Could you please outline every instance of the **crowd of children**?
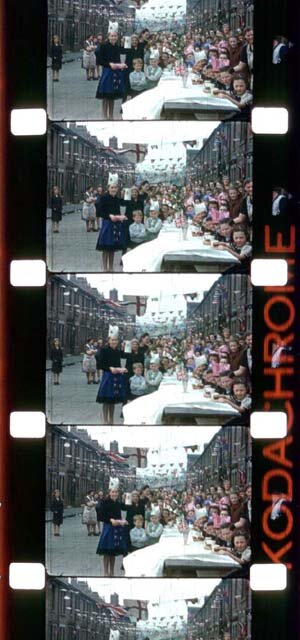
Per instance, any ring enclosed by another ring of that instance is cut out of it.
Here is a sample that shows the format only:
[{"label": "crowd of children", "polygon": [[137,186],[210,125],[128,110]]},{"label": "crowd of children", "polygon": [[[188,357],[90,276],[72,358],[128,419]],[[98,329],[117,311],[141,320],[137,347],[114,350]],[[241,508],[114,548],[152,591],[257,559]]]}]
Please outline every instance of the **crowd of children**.
[{"label": "crowd of children", "polygon": [[[228,555],[241,565],[241,570],[237,570],[240,576],[247,571],[251,559],[250,538],[251,510],[251,484],[237,489],[232,487],[229,480],[225,480],[218,487],[210,486],[206,488],[202,485],[189,487],[184,491],[163,488],[159,489],[152,489],[147,485],[141,490],[139,498],[135,502],[135,513],[129,526],[129,534],[130,540],[129,551],[135,551],[144,547],[158,542],[165,528],[176,528],[180,531],[187,532],[191,541],[203,540],[206,549],[212,549],[215,553]],[[132,493],[137,494],[136,490]]]}]

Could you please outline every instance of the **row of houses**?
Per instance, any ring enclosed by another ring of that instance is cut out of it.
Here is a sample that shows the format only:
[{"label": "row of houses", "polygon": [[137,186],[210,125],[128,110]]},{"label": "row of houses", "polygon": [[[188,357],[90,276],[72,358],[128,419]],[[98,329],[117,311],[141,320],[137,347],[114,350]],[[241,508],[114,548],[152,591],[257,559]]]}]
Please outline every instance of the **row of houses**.
[{"label": "row of houses", "polygon": [[205,32],[211,30],[215,31],[222,28],[222,24],[229,24],[231,30],[235,31],[240,28],[248,27],[253,25],[254,5],[253,0],[187,0],[187,24],[188,28],[201,28]]},{"label": "row of houses", "polygon": [[202,485],[204,491],[208,491],[211,486],[218,486],[226,479],[230,481],[230,485],[234,488],[238,488],[251,482],[252,476],[252,450],[251,439],[249,429],[237,426],[223,427],[204,448],[202,455],[188,455],[187,468],[187,483],[189,486]]},{"label": "row of houses", "polygon": [[205,295],[200,303],[188,303],[187,318],[188,327],[193,331],[201,332],[205,335],[222,333],[222,329],[227,327],[232,335],[241,334],[251,331],[252,325],[252,289],[249,276],[242,274],[228,274],[217,280]]},{"label": "row of houses", "polygon": [[221,181],[223,176],[228,176],[231,183],[242,181],[246,178],[251,178],[253,171],[253,135],[250,123],[236,122],[228,123],[227,122],[219,125],[205,141],[201,149],[196,151],[192,150],[187,150],[187,180],[201,180],[204,185],[213,182]]},{"label": "row of houses", "polygon": [[205,598],[204,604],[200,607],[188,607],[188,629],[187,640],[251,640],[251,594],[248,581],[244,579],[229,579],[219,584],[208,597]]},{"label": "row of houses", "polygon": [[54,578],[48,578],[46,586],[46,640],[109,640],[113,637],[112,629],[119,633],[114,636],[121,640],[136,640],[136,622],[120,616],[115,617],[111,608],[107,604],[118,607],[119,601],[118,593],[113,594],[110,599],[110,603],[105,602],[104,598],[90,588],[87,582],[73,578],[68,579]]},{"label": "row of houses", "polygon": [[[121,640],[135,640],[137,636],[137,620],[148,620],[147,601],[139,600],[124,600],[123,606],[127,611],[127,615],[113,615],[114,608],[119,607],[119,597],[117,593],[112,594],[109,603],[90,587],[86,581],[76,579],[48,578],[46,586],[46,640],[110,640],[114,638]],[[187,600],[188,610],[187,629],[186,640],[251,640],[251,594],[248,581],[240,579],[231,579],[219,583],[209,596],[204,596],[204,601],[200,604],[192,599],[193,607]],[[177,638],[177,634],[170,636],[166,628],[167,636]]]},{"label": "row of houses", "polygon": [[50,507],[51,495],[56,488],[60,490],[65,506],[79,507],[83,504],[85,496],[90,489],[97,491],[103,491],[104,495],[108,492],[110,477],[119,478],[120,486],[120,491],[131,491],[136,485],[136,468],[126,457],[122,463],[122,454],[118,455],[118,442],[111,443],[110,450],[106,452],[104,448],[98,441],[91,438],[86,430],[77,427],[67,428],[53,426],[47,430],[46,453],[47,476],[46,481],[48,503]]},{"label": "row of houses", "polygon": [[135,163],[143,159],[145,155],[145,146],[124,144],[121,151],[118,147],[116,138],[112,138],[108,147],[95,136],[90,133],[86,126],[73,123],[67,126],[62,123],[54,123],[48,128],[47,137],[47,169],[48,173],[47,188],[47,203],[50,204],[50,200],[54,186],[58,186],[63,198],[64,204],[77,204],[82,202],[87,187],[91,185],[95,187],[101,186],[106,190],[109,173],[118,173],[120,188],[133,186],[135,179]]},{"label": "row of houses", "polygon": [[107,0],[48,0],[48,47],[50,52],[52,39],[54,35],[58,35],[61,43],[65,52],[78,52],[83,49],[84,42],[90,34],[106,36],[108,29],[109,21],[117,21],[123,33],[131,34],[134,29],[136,8],[127,0],[121,4]]},{"label": "row of houses", "polygon": [[135,327],[135,317],[138,307],[134,297],[126,296],[123,302],[118,302],[118,293],[115,289],[110,292],[110,298],[106,299],[96,288],[90,286],[85,278],[73,275],[69,278],[61,274],[50,277],[47,283],[47,316],[48,320],[47,341],[47,353],[49,357],[53,340],[58,338],[65,355],[80,355],[83,351],[88,339],[92,338],[106,340],[108,336],[109,324],[118,325],[120,332],[120,337],[124,336],[128,340],[134,335]]}]

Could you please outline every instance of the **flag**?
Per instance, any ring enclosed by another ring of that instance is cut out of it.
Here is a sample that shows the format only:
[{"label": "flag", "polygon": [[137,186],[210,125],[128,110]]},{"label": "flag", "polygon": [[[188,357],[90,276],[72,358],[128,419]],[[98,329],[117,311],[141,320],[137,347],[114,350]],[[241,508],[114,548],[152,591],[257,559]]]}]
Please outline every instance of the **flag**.
[{"label": "flag", "polygon": [[108,603],[100,603],[102,604],[97,604],[97,607],[100,608],[108,610],[111,614],[114,619],[119,620],[117,619],[122,619],[130,621],[130,616],[129,618],[128,610],[123,607],[119,605],[115,605]]}]

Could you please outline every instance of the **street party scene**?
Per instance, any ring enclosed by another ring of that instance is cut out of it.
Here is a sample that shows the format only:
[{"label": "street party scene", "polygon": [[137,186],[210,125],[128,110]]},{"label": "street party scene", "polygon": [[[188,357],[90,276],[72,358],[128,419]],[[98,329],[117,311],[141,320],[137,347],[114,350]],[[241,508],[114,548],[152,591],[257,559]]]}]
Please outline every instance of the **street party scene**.
[{"label": "street party scene", "polygon": [[252,459],[249,429],[245,427],[187,427],[183,429],[166,427],[160,434],[157,445],[152,432],[133,427],[121,431],[116,427],[53,427],[47,432],[47,450],[48,454],[46,530],[47,568],[50,574],[91,576],[160,577],[202,577],[247,576],[251,554],[250,540]]},{"label": "street party scene", "polygon": [[194,424],[212,426],[248,424],[251,407],[252,332],[252,291],[249,276],[242,274],[223,275],[196,274],[118,275],[51,275],[47,284],[48,318],[46,375],[47,379],[46,404],[48,421],[52,424],[122,424],[129,425]]},{"label": "street party scene", "polygon": [[66,632],[72,631],[76,625],[78,640],[84,640],[88,633],[96,640],[200,640],[251,640],[251,592],[248,581],[244,579],[204,579],[178,580],[167,579],[163,581],[155,579],[149,580],[142,579],[136,580],[81,578],[49,578],[46,583],[46,640],[52,640],[54,631],[63,623]]},{"label": "street party scene", "polygon": [[252,101],[253,71],[253,3],[246,0],[240,0],[238,12],[233,1],[221,0],[219,12],[214,16],[210,1],[192,3],[188,0],[170,0],[167,5],[160,0],[149,0],[140,5],[124,0],[117,2],[94,2],[89,9],[75,0],[63,0],[59,7],[49,3],[48,24],[48,57],[47,61],[48,111],[51,120],[75,120],[81,118],[101,120],[134,120],[181,119],[185,120],[226,119],[249,120]]},{"label": "street party scene", "polygon": [[252,199],[252,130],[248,123],[185,122],[179,127],[173,122],[130,123],[119,123],[114,126],[98,122],[52,124],[48,131],[47,262],[52,271],[117,272],[248,272],[251,257],[253,204]]}]

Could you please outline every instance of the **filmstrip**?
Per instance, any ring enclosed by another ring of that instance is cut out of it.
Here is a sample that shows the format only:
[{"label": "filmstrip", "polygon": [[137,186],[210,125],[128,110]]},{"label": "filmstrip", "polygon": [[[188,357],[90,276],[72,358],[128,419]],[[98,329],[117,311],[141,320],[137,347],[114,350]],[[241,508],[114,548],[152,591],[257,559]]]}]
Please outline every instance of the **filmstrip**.
[{"label": "filmstrip", "polygon": [[[114,579],[112,587],[93,584],[90,577],[50,576],[45,580],[44,512],[45,482],[45,395],[44,374],[46,356],[45,283],[46,244],[45,240],[46,178],[46,143],[39,137],[18,137],[18,128],[10,138],[8,209],[13,214],[5,219],[8,238],[3,254],[16,263],[11,266],[11,287],[5,308],[8,312],[7,332],[2,337],[7,365],[5,376],[9,379],[4,426],[10,425],[9,449],[2,450],[1,501],[1,532],[9,530],[9,546],[1,539],[3,553],[0,587],[3,637],[21,638],[25,635],[50,638],[95,636],[101,628],[102,637],[115,638],[132,637],[171,637],[173,629],[179,637],[229,640],[235,638],[295,637],[299,627],[297,589],[299,574],[298,552],[295,544],[298,534],[299,475],[295,462],[298,456],[297,424],[299,420],[298,377],[299,334],[296,323],[299,304],[296,294],[299,283],[297,265],[298,253],[299,164],[296,72],[299,66],[296,8],[287,22],[288,9],[285,3],[267,2],[264,7],[255,6],[254,25],[255,40],[254,83],[255,107],[289,108],[289,131],[281,136],[254,132],[253,260],[251,267],[253,290],[253,327],[254,333],[251,431],[252,435],[253,474],[252,563],[250,573],[251,597],[246,579],[225,579],[206,589],[204,578],[197,579],[197,593],[184,591],[193,579],[172,580],[181,590],[169,587],[170,601],[165,600],[167,578],[160,580],[162,596],[152,577],[142,586],[141,580],[122,579],[125,595]],[[46,107],[45,73],[46,10],[44,2],[40,7],[16,7],[14,0],[7,8],[8,28],[2,42],[14,34],[22,36],[22,60],[13,49],[11,64],[18,81],[5,88],[9,109]],[[202,106],[220,100],[209,77],[198,85],[185,65],[173,79],[177,89],[199,91],[205,95]],[[236,29],[241,14],[244,28],[251,22],[252,6],[246,15],[244,6],[221,8],[220,18]],[[154,117],[196,118],[204,116],[193,106],[189,117],[181,100],[176,105],[163,101],[163,112]],[[205,10],[205,28],[219,28],[218,18],[202,2],[191,9],[198,28]],[[287,282],[268,279],[268,258],[274,275],[280,259],[289,263]],[[175,374],[184,394],[195,390],[189,376],[186,393],[183,381]],[[87,91],[96,90],[96,82],[83,80]],[[239,427],[215,425],[225,434]],[[142,96],[134,96],[125,108],[130,110]],[[79,5],[70,17],[79,26]],[[143,614],[139,606],[141,589],[146,603]],[[279,429],[278,415],[288,416],[286,432],[284,419]],[[60,82],[51,87],[57,95],[63,92]],[[159,440],[166,426],[154,426]],[[36,59],[32,64],[32,33],[34,37]],[[79,112],[77,122],[87,121],[88,115]],[[181,617],[174,614],[174,602],[180,605]],[[33,261],[35,282],[28,267],[28,261]],[[78,78],[85,75],[77,59]],[[7,349],[8,333],[15,350]],[[223,108],[213,113],[223,120]],[[131,582],[137,584],[139,592],[130,589]],[[16,214],[19,210],[24,214],[18,218],[16,234]],[[232,100],[230,109],[240,115]],[[192,427],[182,424],[181,432]],[[60,424],[55,427],[62,430],[68,427]],[[145,617],[150,631],[145,632]],[[135,118],[141,114],[139,103]],[[127,35],[127,24],[121,35]],[[93,98],[98,110],[100,102]],[[21,19],[15,22],[16,12]]]}]

